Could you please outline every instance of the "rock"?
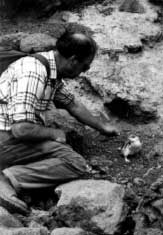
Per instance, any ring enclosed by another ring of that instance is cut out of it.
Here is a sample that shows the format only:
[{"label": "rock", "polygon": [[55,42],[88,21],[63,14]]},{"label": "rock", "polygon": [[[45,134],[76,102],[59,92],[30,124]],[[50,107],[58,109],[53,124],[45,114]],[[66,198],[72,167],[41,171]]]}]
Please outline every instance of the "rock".
[{"label": "rock", "polygon": [[33,220],[32,219],[29,223],[28,221],[28,228],[41,228],[44,227],[37,222]]},{"label": "rock", "polygon": [[26,226],[31,227],[37,227],[38,229],[38,225],[40,227],[46,226],[48,223],[49,222],[52,220],[52,217],[49,211],[39,210],[35,210],[33,208],[30,214],[27,219],[26,224]]},{"label": "rock", "polygon": [[19,32],[21,33],[9,34],[1,36],[0,37],[0,46],[4,48],[9,50],[13,49],[17,49],[18,51],[19,47],[19,46],[21,39],[29,35],[26,33]]},{"label": "rock", "polygon": [[15,228],[11,229],[3,228],[0,227],[0,234],[3,235],[49,235],[49,233],[47,229],[45,228],[40,228],[42,229],[38,228]]},{"label": "rock", "polygon": [[142,213],[138,212],[139,213],[135,213],[133,216],[133,219],[135,223],[135,230],[134,228],[135,234],[133,235],[137,234],[138,235],[138,232],[142,230],[143,230],[145,223],[145,217]]},{"label": "rock", "polygon": [[67,22],[68,15],[67,17],[66,11],[61,11],[63,12],[57,12],[47,20],[48,23],[53,24],[60,23],[62,25],[66,20]]},{"label": "rock", "polygon": [[0,47],[10,50],[13,49],[20,50],[24,52],[33,52],[44,51],[52,49],[54,49],[56,44],[56,38],[48,35],[47,34],[39,33],[30,34],[24,33],[14,33],[16,34],[12,34],[1,36],[0,39]]},{"label": "rock", "polygon": [[[132,215],[135,222],[135,231],[134,235],[138,235],[155,234],[160,234],[160,230],[162,230],[163,224],[162,220],[163,210],[163,205],[162,207],[163,202],[162,195],[158,192],[153,192],[149,190],[147,190],[146,195],[142,196],[144,197],[140,199],[139,204],[136,211],[138,211]],[[158,228],[156,230],[156,232],[154,228]]]},{"label": "rock", "polygon": [[[137,216],[136,214],[134,219],[136,224],[135,226],[135,230],[134,235],[162,235],[162,231],[158,228],[149,228],[149,222],[150,224],[149,220],[147,224],[146,223],[146,216],[143,216],[142,213],[138,213]],[[153,220],[155,219],[156,221],[156,216]]]},{"label": "rock", "polygon": [[87,84],[82,81],[68,81],[68,87],[88,108],[96,114],[100,111],[104,111],[105,107],[121,118],[139,120],[137,121],[148,122],[159,117],[163,109],[161,108],[162,100],[162,54],[162,47],[148,51],[132,59],[128,55],[123,55],[120,53],[128,51],[136,53],[143,49],[143,42],[152,41],[157,41],[161,34],[161,29],[159,25],[154,23],[158,18],[157,9],[151,6],[147,0],[143,0],[141,3],[145,9],[145,14],[131,14],[118,11],[118,3],[115,7],[111,15],[107,15],[101,14],[98,9],[98,6],[90,6],[84,9],[81,14],[67,12],[67,23],[76,23],[88,26],[93,33],[93,37],[96,41],[99,47],[99,52],[92,64],[91,68],[86,74],[83,80],[87,80]]},{"label": "rock", "polygon": [[66,228],[58,228],[53,230],[51,234],[52,235],[86,235],[86,232],[80,228],[70,228],[64,227]]},{"label": "rock", "polygon": [[134,233],[134,235],[162,235],[163,234],[161,230],[156,228],[149,228],[147,229],[143,229],[139,231]]},{"label": "rock", "polygon": [[158,199],[160,200],[155,200],[155,201],[150,204],[159,211],[162,216],[163,216],[163,199]]},{"label": "rock", "polygon": [[136,179],[135,177],[133,181],[135,185],[140,186],[144,185],[145,183],[145,182],[142,178],[138,177],[136,177]]},{"label": "rock", "polygon": [[162,230],[155,228],[151,229],[153,228],[150,228],[146,230],[146,234],[149,235],[162,235],[163,234]]},{"label": "rock", "polygon": [[26,37],[22,38],[20,42],[20,50],[24,52],[33,52],[44,51],[52,49],[54,49],[56,44],[56,39],[46,34],[40,33],[33,33],[35,34],[31,34]]},{"label": "rock", "polygon": [[157,145],[156,143],[153,150],[152,151],[152,156],[155,157],[160,157],[160,160],[163,161],[163,156],[162,158],[163,154],[163,144],[161,140],[159,143],[158,141]]},{"label": "rock", "polygon": [[145,10],[145,14],[132,14],[124,12],[119,12],[118,8],[120,7],[117,3],[112,13],[108,15],[103,14],[98,10],[98,6],[90,6],[84,9],[80,14],[68,12],[69,16],[67,22],[68,23],[76,23],[80,24],[85,25],[93,32],[93,36],[101,50],[106,53],[109,52],[114,51],[117,53],[124,52],[126,48],[131,47],[137,48],[143,47],[142,41],[146,38],[149,37],[154,40],[158,37],[158,34],[160,34],[161,30],[160,26],[154,23],[158,18],[158,14],[156,9],[149,4],[148,0],[142,0],[141,3]]},{"label": "rock", "polygon": [[57,205],[57,217],[60,221],[64,221],[64,223],[70,227],[80,227],[87,231],[98,233],[110,234],[111,235],[117,232],[122,221],[126,218],[127,208],[126,204],[123,202],[123,198],[125,191],[123,186],[110,182],[106,180],[78,180],[60,186],[55,190],[60,198]]},{"label": "rock", "polygon": [[133,13],[138,13],[140,14],[145,13],[145,10],[143,6],[139,1],[140,0],[124,0],[120,6],[119,9],[121,11]]},{"label": "rock", "polygon": [[6,227],[11,228],[9,227],[16,228],[23,227],[22,223],[15,217],[8,212],[7,210],[2,207],[0,207],[0,227]]},{"label": "rock", "polygon": [[156,179],[157,180],[153,182],[150,187],[151,190],[156,191],[162,192],[163,186],[163,175],[162,175]]},{"label": "rock", "polygon": [[141,120],[142,121],[147,121],[158,118],[158,116],[163,116],[162,101],[162,85],[163,87],[162,78],[163,69],[162,62],[163,59],[162,52],[163,47],[161,46],[156,50],[146,51],[142,56],[128,61],[119,61],[116,65],[109,61],[106,55],[102,55],[94,61],[92,68],[87,72],[87,76],[86,78],[91,85],[99,95],[105,102],[105,106],[109,108],[113,113],[122,118],[130,119],[133,117]]}]

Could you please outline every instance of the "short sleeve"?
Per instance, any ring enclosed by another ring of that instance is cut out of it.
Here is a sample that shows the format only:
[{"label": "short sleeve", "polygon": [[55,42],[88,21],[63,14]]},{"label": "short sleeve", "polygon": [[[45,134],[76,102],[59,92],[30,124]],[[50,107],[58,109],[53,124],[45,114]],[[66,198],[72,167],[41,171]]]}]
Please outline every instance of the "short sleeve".
[{"label": "short sleeve", "polygon": [[61,108],[65,108],[71,104],[74,100],[74,95],[67,90],[69,89],[66,89],[65,84],[62,82],[59,87],[56,91],[54,98],[54,100],[53,100],[56,107]]}]

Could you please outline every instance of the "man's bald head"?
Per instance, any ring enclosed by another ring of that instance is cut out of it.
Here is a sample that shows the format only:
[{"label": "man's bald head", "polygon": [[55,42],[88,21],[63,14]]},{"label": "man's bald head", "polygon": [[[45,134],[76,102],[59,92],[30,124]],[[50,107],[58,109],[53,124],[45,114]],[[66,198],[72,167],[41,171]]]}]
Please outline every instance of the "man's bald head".
[{"label": "man's bald head", "polygon": [[71,57],[71,56],[75,56],[76,57],[78,61],[82,62],[83,61],[89,57],[92,56],[93,59],[95,55],[97,50],[97,46],[96,43],[91,37],[81,33],[68,33],[66,32],[57,40],[56,47],[60,54],[67,59]]}]

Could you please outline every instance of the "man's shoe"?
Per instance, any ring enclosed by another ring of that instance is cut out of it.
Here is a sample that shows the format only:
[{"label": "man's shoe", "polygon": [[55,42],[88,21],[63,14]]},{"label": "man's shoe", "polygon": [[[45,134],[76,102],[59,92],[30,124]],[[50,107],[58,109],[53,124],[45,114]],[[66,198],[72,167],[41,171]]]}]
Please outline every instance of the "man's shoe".
[{"label": "man's shoe", "polygon": [[29,213],[27,206],[22,200],[18,199],[16,193],[14,189],[10,184],[8,180],[2,175],[0,173],[0,206],[1,206],[7,209],[9,212],[14,213],[26,214]]}]

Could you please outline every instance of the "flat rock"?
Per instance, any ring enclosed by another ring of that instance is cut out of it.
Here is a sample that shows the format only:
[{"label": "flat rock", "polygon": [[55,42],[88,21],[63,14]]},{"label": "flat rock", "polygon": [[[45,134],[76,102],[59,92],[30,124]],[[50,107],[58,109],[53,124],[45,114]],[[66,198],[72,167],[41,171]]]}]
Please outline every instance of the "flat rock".
[{"label": "flat rock", "polygon": [[46,34],[40,33],[33,33],[35,34],[30,34],[26,37],[22,38],[22,40],[20,42],[20,50],[24,52],[34,52],[43,51],[47,50],[54,49],[56,44],[56,39]]},{"label": "flat rock", "polygon": [[64,223],[70,227],[80,227],[87,231],[98,233],[110,234],[111,235],[118,231],[120,223],[126,218],[127,208],[122,198],[123,198],[125,191],[123,186],[104,180],[78,180],[60,186],[56,189],[56,193],[58,194],[60,198],[57,205],[57,212],[59,220],[64,221]]}]

